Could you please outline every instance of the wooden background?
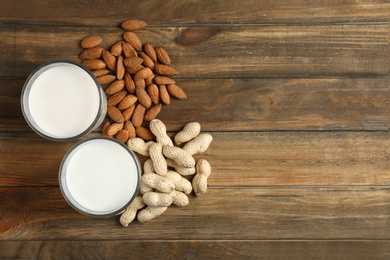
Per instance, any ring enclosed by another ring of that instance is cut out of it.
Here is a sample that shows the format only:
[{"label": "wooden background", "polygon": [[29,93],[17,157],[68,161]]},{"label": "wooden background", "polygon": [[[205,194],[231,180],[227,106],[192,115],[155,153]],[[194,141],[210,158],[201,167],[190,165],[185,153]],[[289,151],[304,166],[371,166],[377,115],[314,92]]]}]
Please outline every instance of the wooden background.
[{"label": "wooden background", "polygon": [[[389,133],[390,111],[390,54],[389,37],[390,3],[386,1],[331,0],[317,1],[290,0],[268,1],[77,1],[0,1],[0,259],[260,259],[390,259],[390,150]],[[142,41],[168,49],[173,65],[181,72],[176,81],[188,94],[188,100],[172,102],[159,116],[172,134],[190,121],[200,121],[203,131],[212,133],[214,140],[210,148],[202,157],[209,160],[213,168],[207,193],[199,198],[191,197],[189,207],[170,207],[165,214],[147,224],[133,223],[127,229],[119,225],[118,218],[92,219],[81,215],[69,207],[60,193],[57,178],[58,168],[63,155],[75,142],[57,143],[44,140],[29,129],[20,112],[20,93],[24,82],[33,69],[42,63],[57,59],[78,60],[80,40],[87,35],[96,34],[104,38],[103,46],[108,47],[120,39],[123,32],[118,26],[123,20],[136,18],[146,20],[149,27],[137,33]]]}]

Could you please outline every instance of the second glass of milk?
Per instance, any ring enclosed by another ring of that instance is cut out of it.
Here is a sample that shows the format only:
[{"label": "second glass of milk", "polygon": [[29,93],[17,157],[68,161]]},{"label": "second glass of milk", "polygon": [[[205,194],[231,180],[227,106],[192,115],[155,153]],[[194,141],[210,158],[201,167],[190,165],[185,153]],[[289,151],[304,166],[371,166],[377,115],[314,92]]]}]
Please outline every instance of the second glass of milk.
[{"label": "second glass of milk", "polygon": [[22,91],[21,101],[22,111],[26,121],[33,130],[44,138],[55,141],[66,141],[76,139],[81,137],[98,127],[105,118],[107,107],[107,100],[103,90],[91,71],[81,65],[71,61],[61,60],[47,63],[39,67],[30,75],[25,84]]},{"label": "second glass of milk", "polygon": [[134,199],[138,195],[141,176],[141,167],[138,159],[132,151],[124,144],[112,138],[104,137],[93,137],[95,138],[84,139],[72,147],[64,157],[61,164],[59,172],[59,182],[62,193],[67,202],[76,210],[86,215],[93,217],[110,217],[122,212]]}]

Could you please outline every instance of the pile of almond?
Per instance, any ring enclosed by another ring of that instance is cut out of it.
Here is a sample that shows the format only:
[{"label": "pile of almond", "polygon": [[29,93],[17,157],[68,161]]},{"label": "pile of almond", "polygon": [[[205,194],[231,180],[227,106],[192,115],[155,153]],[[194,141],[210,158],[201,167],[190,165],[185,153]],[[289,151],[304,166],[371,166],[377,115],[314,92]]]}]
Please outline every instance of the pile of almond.
[{"label": "pile of almond", "polygon": [[103,126],[103,135],[113,137],[124,143],[129,139],[139,137],[147,141],[154,140],[155,137],[146,123],[157,117],[163,105],[169,105],[172,97],[178,99],[186,99],[186,94],[171,77],[177,75],[178,71],[171,65],[170,57],[165,49],[161,47],[154,47],[149,43],[142,43],[134,31],[142,29],[148,25],[142,20],[126,20],[120,26],[126,31],[123,35],[123,40],[112,45],[108,50],[99,46],[103,39],[99,36],[89,36],[82,39],[81,46],[85,49],[79,56],[83,65],[92,71],[107,94],[107,112],[109,119]]}]

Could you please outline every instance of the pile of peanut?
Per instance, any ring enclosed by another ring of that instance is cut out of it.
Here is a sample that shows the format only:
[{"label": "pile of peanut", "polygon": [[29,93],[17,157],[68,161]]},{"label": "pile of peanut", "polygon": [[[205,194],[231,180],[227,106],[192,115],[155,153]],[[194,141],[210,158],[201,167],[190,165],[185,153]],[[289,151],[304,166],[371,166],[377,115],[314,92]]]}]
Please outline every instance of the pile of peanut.
[{"label": "pile of peanut", "polygon": [[146,123],[158,115],[163,105],[169,105],[172,97],[178,99],[183,99],[187,98],[186,94],[171,77],[177,75],[178,71],[172,66],[168,52],[162,47],[155,48],[149,43],[142,44],[139,38],[134,32],[147,26],[146,22],[139,20],[126,20],[120,26],[126,31],[123,35],[123,40],[112,45],[108,50],[100,47],[103,38],[95,35],[86,37],[81,41],[81,45],[85,50],[78,55],[84,66],[91,70],[107,93],[107,113],[110,120],[105,122],[102,135],[114,137],[124,143],[128,140],[137,136],[145,140],[155,140]]},{"label": "pile of peanut", "polygon": [[141,155],[149,157],[144,163],[140,186],[140,193],[122,214],[120,218],[120,222],[123,226],[127,226],[136,218],[141,223],[151,220],[164,213],[170,205],[185,206],[189,204],[188,196],[193,190],[195,195],[199,196],[205,193],[207,189],[207,180],[211,173],[211,167],[208,161],[204,159],[195,160],[193,155],[200,154],[206,151],[210,145],[213,139],[211,135],[207,133],[201,133],[201,128],[199,123],[195,122],[188,123],[183,129],[174,136],[173,140],[166,134],[166,127],[163,122],[158,119],[153,119],[150,123],[150,130],[156,137],[156,141],[150,141],[146,142],[142,139],[138,137],[132,138],[128,140],[127,144],[130,149]]}]

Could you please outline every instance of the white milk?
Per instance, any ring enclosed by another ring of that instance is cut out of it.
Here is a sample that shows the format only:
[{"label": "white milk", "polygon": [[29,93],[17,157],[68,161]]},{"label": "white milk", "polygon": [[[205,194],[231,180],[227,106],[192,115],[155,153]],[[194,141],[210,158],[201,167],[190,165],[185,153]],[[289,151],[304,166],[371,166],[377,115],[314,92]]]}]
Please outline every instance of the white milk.
[{"label": "white milk", "polygon": [[113,213],[123,208],[138,192],[138,185],[140,176],[139,165],[127,149],[112,140],[96,138],[98,139],[91,139],[83,143],[71,152],[66,160],[63,171],[60,176],[60,181],[64,195],[76,208],[89,214],[101,215]]},{"label": "white milk", "polygon": [[68,138],[76,136],[82,133],[89,128],[98,115],[101,100],[98,88],[92,77],[83,69],[73,64],[62,62],[48,69],[38,76],[32,84],[29,94],[28,101],[28,108],[32,118],[38,128],[47,135],[54,138]]}]

